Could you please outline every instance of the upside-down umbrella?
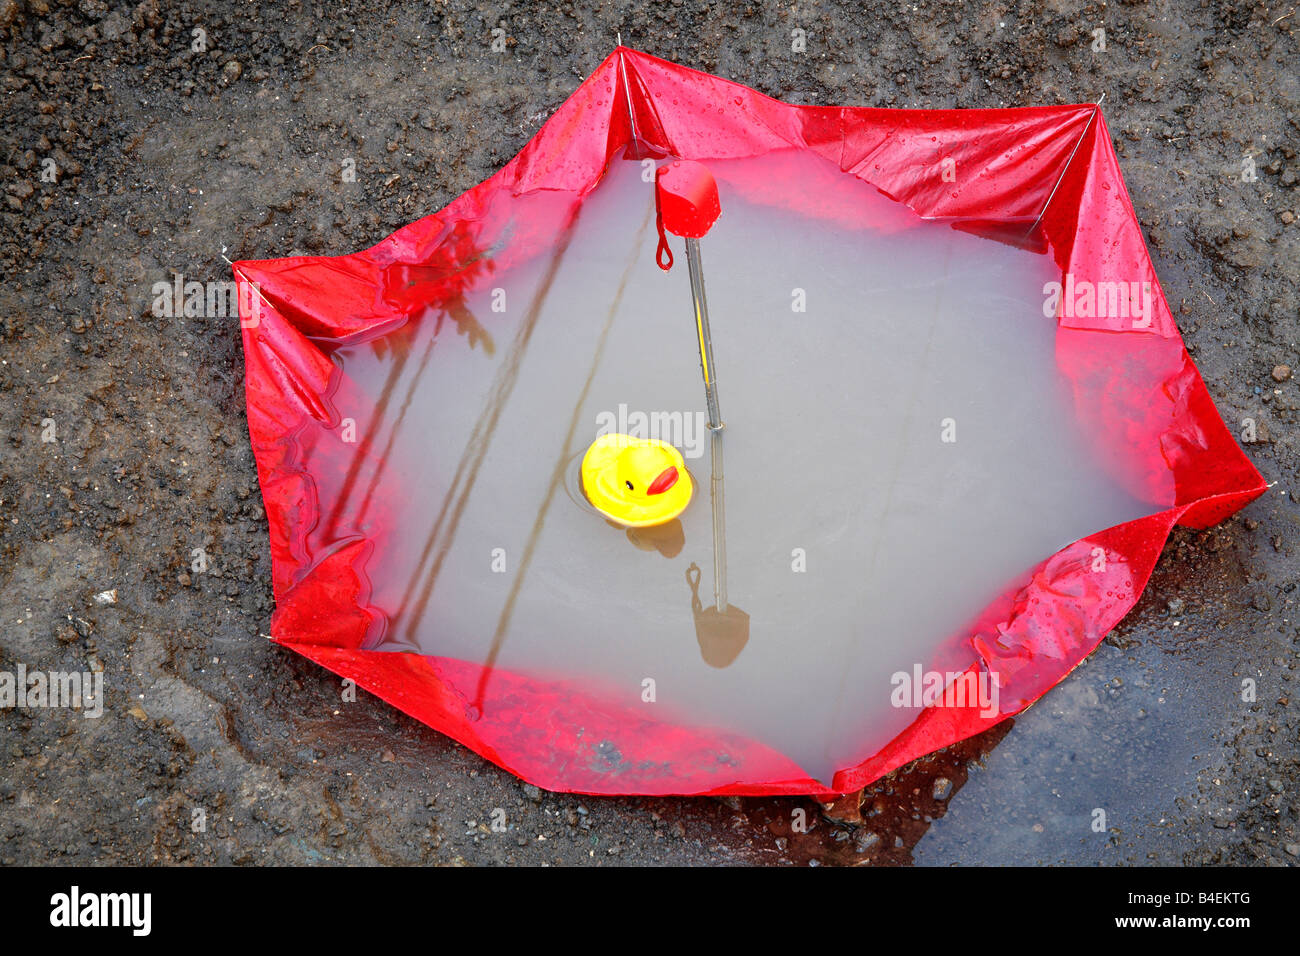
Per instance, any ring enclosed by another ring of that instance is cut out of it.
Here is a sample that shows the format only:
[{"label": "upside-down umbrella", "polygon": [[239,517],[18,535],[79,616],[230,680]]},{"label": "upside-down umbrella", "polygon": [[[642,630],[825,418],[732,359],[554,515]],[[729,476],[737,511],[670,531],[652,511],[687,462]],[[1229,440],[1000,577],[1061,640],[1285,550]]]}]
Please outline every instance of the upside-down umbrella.
[{"label": "upside-down umbrella", "polygon": [[[986,110],[899,110],[785,105],[744,87],[619,46],[501,171],[433,214],[354,255],[236,262],[236,279],[256,286],[243,315],[249,425],[271,531],[275,638],[536,785],[592,793],[832,794],[853,791],[906,762],[990,727],[1036,701],[1088,655],[1136,601],[1173,526],[1208,527],[1263,493],[1263,483],[1226,428],[1181,341],[1143,242],[1100,111],[1095,105]],[[611,522],[587,500],[578,462],[602,432],[659,440],[677,448],[698,492],[678,517],[640,527]],[[659,268],[681,241],[660,231],[655,176],[681,160],[702,164],[717,184],[722,214],[693,251],[705,250],[715,370],[690,326],[692,270]],[[718,397],[699,388],[721,369],[727,427],[709,428]]]}]

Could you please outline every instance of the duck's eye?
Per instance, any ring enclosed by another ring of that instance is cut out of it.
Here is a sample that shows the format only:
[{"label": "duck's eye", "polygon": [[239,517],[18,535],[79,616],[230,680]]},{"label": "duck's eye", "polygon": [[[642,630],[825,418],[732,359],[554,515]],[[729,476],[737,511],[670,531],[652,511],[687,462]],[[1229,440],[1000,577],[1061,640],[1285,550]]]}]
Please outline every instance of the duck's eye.
[{"label": "duck's eye", "polygon": [[628,490],[634,490],[633,484],[630,480],[626,480],[625,484]]}]

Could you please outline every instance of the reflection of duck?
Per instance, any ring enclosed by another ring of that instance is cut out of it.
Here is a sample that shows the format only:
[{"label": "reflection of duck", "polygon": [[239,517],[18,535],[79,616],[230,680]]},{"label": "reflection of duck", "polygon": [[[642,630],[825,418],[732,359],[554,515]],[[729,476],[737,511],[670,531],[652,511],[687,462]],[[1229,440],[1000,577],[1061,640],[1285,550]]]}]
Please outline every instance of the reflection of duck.
[{"label": "reflection of duck", "polygon": [[612,433],[598,437],[585,454],[581,466],[582,488],[590,503],[605,516],[626,527],[641,528],[663,524],[677,517],[688,505],[693,493],[693,482],[677,449],[665,442]]},{"label": "reflection of duck", "polygon": [[661,525],[644,528],[626,528],[627,539],[641,551],[657,551],[666,558],[674,558],[681,552],[685,543],[684,531],[680,520],[675,519]]}]

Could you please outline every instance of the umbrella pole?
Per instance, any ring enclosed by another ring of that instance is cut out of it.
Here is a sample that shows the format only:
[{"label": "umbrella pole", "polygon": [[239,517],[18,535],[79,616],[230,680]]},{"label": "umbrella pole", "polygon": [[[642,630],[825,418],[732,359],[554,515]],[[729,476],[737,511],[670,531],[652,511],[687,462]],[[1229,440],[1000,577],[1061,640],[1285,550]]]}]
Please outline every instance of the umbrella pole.
[{"label": "umbrella pole", "polygon": [[714,548],[714,587],[715,605],[719,613],[725,612],[728,606],[726,577],[725,514],[723,483],[722,423],[718,398],[716,375],[698,238],[686,238],[687,257],[700,353],[701,367],[705,385],[711,443],[711,496]]},{"label": "umbrella pole", "polygon": [[710,429],[716,431],[723,428],[718,399],[717,386],[700,251],[698,238],[686,238],[687,257],[700,353],[702,371],[705,387]]},{"label": "umbrella pole", "polygon": [[721,212],[716,183],[706,167],[693,161],[677,161],[656,170],[656,205],[660,243],[656,256],[657,265],[666,271],[673,265],[666,234],[670,232],[685,239],[701,369],[705,387],[712,455],[711,492],[714,556],[714,596],[717,613],[724,614],[728,609],[726,575],[725,516],[723,485],[722,432],[724,425],[720,410],[699,240],[712,226]]}]

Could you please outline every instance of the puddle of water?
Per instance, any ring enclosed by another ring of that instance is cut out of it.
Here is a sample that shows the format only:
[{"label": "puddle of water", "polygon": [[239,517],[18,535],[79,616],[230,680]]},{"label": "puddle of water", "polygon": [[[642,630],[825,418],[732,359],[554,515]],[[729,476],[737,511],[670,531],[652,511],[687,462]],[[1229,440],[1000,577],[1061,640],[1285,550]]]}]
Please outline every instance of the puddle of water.
[{"label": "puddle of water", "polygon": [[[1060,277],[1049,258],[935,223],[921,223],[867,185],[843,176],[855,225],[834,225],[744,198],[739,183],[841,175],[817,157],[792,153],[715,164],[724,214],[702,245],[725,431],[717,448],[709,439],[684,254],[671,274],[656,268],[653,190],[639,163],[618,161],[576,214],[546,195],[515,201],[547,207],[557,242],[534,260],[494,271],[489,251],[455,294],[401,329],[361,342],[328,344],[342,379],[334,400],[369,452],[348,462],[313,460],[326,446],[303,446],[326,515],[303,544],[314,555],[363,533],[379,539],[366,564],[372,603],[387,619],[370,646],[477,661],[542,678],[561,677],[636,706],[654,681],[653,717],[737,732],[781,750],[819,780],[874,753],[915,718],[917,710],[890,706],[896,672],[965,669],[974,656],[954,640],[988,603],[1039,561],[1082,536],[1160,509],[1120,488],[1091,454],[1054,358],[1056,320],[1043,316],[1043,283]],[[679,520],[655,532],[614,528],[575,495],[576,461],[605,429],[648,433],[679,446],[696,481],[696,496]],[[715,567],[712,495],[725,492],[725,567]],[[479,709],[493,706],[491,678],[461,693]],[[718,572],[726,572],[721,611],[714,593]]]},{"label": "puddle of water", "polygon": [[1104,646],[1038,705],[1018,719],[1015,730],[987,760],[987,770],[952,799],[950,813],[934,825],[914,849],[913,858],[918,865],[944,866],[956,861],[977,861],[986,865],[1117,865],[1182,864],[1181,852],[1193,845],[1180,825],[1198,774],[1224,755],[1205,751],[1220,716],[1219,698],[1204,693],[1205,686],[1229,686],[1217,667],[1188,659],[1174,659],[1148,645],[1132,655]]}]

